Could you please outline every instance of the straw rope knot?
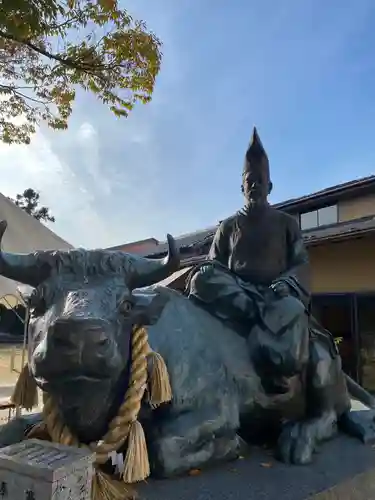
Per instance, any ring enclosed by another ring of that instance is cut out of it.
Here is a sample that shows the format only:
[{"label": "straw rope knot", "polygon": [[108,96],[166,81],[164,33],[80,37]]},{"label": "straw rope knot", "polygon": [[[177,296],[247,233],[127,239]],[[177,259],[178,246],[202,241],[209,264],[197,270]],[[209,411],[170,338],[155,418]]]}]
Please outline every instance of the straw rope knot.
[{"label": "straw rope knot", "polygon": [[[148,477],[150,472],[146,441],[142,426],[138,420],[138,415],[147,389],[149,405],[153,408],[172,399],[172,393],[167,368],[162,357],[150,349],[147,331],[143,326],[135,326],[132,332],[131,366],[129,384],[122,403],[117,414],[110,423],[108,430],[99,443],[92,443],[89,447],[95,454],[96,458],[95,463],[96,469],[93,485],[92,500],[121,500],[132,499],[136,496],[134,490],[130,488],[129,484],[141,481]],[[26,438],[38,438],[45,439],[47,435],[51,441],[70,446],[83,446],[61,419],[59,412],[53,400],[48,394],[44,394],[43,423],[37,426],[30,431]],[[16,388],[13,398],[16,404],[25,407],[25,400],[29,405],[31,391],[36,390],[36,385],[27,365],[24,366],[17,385],[22,385],[27,391]],[[108,462],[111,452],[118,452],[126,443],[127,447],[124,462],[124,468],[120,478],[111,477],[101,471],[100,467]],[[151,369],[149,373],[147,360],[151,360]]]}]

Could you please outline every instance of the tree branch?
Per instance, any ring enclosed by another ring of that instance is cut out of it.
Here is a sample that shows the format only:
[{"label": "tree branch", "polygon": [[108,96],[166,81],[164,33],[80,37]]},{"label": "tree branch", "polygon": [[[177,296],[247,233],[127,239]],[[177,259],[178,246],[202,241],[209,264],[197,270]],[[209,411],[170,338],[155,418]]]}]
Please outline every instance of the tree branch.
[{"label": "tree branch", "polygon": [[[40,99],[33,98],[17,90],[23,87],[15,87],[3,85],[0,85],[0,89],[4,89],[4,90],[14,94],[22,99],[29,100],[37,104],[40,104],[46,107],[48,103],[49,104],[53,102],[52,100],[46,100],[44,101]],[[27,88],[29,87],[24,87]]]},{"label": "tree branch", "polygon": [[52,59],[72,69],[80,70],[82,71],[89,72],[87,68],[78,64],[73,59],[69,58],[62,57],[56,54],[53,54],[39,47],[33,43],[28,40],[19,39],[1,30],[0,31],[0,36],[8,40],[25,45],[36,52],[50,59]]}]

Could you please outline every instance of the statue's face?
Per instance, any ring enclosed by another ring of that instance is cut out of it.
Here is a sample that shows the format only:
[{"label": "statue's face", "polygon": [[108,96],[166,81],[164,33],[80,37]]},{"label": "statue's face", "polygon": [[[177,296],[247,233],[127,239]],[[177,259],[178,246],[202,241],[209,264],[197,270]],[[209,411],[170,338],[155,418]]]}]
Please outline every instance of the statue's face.
[{"label": "statue's face", "polygon": [[268,162],[267,158],[263,158],[261,162],[267,162],[267,165],[260,165],[260,168],[255,169],[246,171],[243,175],[242,191],[245,197],[247,203],[256,204],[263,203],[267,200],[267,196],[269,195],[272,186],[269,179],[268,170]]},{"label": "statue's face", "polygon": [[62,273],[53,276],[35,290],[30,300],[31,314],[29,325],[29,363],[37,383],[42,389],[53,396],[65,421],[80,435],[84,435],[86,429],[99,434],[104,427],[109,412],[128,364],[131,333],[131,316],[132,294],[126,285],[122,276],[100,274],[91,276],[83,283],[81,277]]}]

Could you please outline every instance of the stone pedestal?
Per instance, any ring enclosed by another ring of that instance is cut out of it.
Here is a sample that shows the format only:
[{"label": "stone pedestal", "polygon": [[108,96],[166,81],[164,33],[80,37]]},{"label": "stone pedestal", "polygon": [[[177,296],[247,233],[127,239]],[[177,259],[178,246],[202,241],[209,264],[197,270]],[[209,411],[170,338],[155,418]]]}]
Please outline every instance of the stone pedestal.
[{"label": "stone pedestal", "polygon": [[368,500],[375,499],[375,449],[370,445],[365,445],[355,439],[341,435],[332,441],[323,445],[313,464],[306,466],[289,466],[276,461],[271,453],[260,449],[251,448],[249,455],[242,459],[217,468],[196,473],[192,476],[169,480],[151,481],[137,488],[143,500],[294,500]]},{"label": "stone pedestal", "polygon": [[0,499],[9,500],[90,500],[94,455],[88,450],[64,446],[48,442],[31,439],[0,449]]}]

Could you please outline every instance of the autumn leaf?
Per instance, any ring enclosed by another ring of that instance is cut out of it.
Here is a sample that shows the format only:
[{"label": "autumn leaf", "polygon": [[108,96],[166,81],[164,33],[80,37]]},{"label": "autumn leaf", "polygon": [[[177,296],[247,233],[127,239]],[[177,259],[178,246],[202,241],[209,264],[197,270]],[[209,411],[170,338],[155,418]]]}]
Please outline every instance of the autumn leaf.
[{"label": "autumn leaf", "polygon": [[99,0],[99,2],[102,8],[109,11],[115,9],[117,6],[117,0]]},{"label": "autumn leaf", "polygon": [[46,0],[39,2],[32,0],[1,0],[0,16],[0,140],[7,143],[29,143],[38,125],[43,122],[53,129],[66,130],[78,88],[91,92],[119,118],[127,117],[137,102],[146,103],[150,102],[161,61],[161,43],[142,21],[134,20],[126,10],[119,7],[117,0]]},{"label": "autumn leaf", "polygon": [[193,469],[189,471],[189,476],[197,476],[201,474],[201,471],[198,469]]}]

